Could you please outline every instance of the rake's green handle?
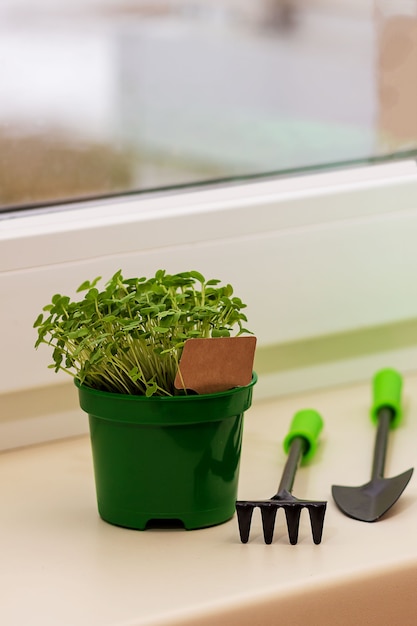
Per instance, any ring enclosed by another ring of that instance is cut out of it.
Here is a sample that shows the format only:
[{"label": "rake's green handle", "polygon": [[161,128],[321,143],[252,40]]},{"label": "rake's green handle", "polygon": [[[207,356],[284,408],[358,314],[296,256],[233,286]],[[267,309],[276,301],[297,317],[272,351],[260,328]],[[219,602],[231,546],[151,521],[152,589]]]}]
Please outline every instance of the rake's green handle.
[{"label": "rake's green handle", "polygon": [[393,417],[390,424],[391,427],[396,427],[400,422],[402,415],[401,399],[402,381],[401,375],[394,369],[387,368],[377,372],[373,379],[373,400],[371,410],[371,418],[378,425],[378,413],[383,408],[389,408],[393,413]]},{"label": "rake's green handle", "polygon": [[308,461],[314,456],[317,446],[318,437],[323,427],[323,420],[319,413],[312,409],[305,409],[297,412],[293,418],[288,432],[284,440],[283,445],[286,454],[288,454],[292,441],[297,437],[301,437],[305,440],[306,444],[305,450],[303,454],[303,461]]}]

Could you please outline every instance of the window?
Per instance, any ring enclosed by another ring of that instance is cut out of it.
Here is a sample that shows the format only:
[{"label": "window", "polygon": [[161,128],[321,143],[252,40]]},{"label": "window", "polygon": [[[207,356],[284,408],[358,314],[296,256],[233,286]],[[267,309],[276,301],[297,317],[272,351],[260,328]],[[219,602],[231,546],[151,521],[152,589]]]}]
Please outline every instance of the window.
[{"label": "window", "polygon": [[[0,402],[5,408],[0,426],[2,444],[11,446],[78,432],[66,399],[73,396],[69,383],[47,369],[49,354],[34,351],[33,321],[54,292],[70,293],[81,281],[123,269],[126,274],[147,275],[162,267],[174,272],[192,268],[233,283],[248,305],[248,315],[260,342],[257,397],[366,378],[382,363],[412,370],[417,362],[415,277],[417,272],[417,80],[417,0],[257,0],[162,0],[122,2],[114,0],[4,0],[0,7],[0,337],[3,365],[0,380]],[[56,413],[66,413],[69,420],[57,422]]]},{"label": "window", "polygon": [[417,150],[417,0],[193,0],[87,0],[62,1],[38,0],[3,0],[0,9],[0,209],[24,208],[141,191],[299,171],[354,161],[367,161]]}]

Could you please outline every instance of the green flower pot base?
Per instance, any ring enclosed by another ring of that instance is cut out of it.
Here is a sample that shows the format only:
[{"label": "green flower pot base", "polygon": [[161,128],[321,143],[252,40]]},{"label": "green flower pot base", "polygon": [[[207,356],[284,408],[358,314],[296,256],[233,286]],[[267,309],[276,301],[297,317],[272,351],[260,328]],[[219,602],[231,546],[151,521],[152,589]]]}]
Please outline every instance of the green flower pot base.
[{"label": "green flower pot base", "polygon": [[113,524],[141,530],[158,521],[174,525],[179,523],[189,530],[223,523],[234,515],[237,493],[244,413],[251,405],[253,387],[257,380],[255,373],[250,385],[218,394],[150,398],[102,392],[78,385],[80,406],[88,413],[99,515],[106,521]]}]

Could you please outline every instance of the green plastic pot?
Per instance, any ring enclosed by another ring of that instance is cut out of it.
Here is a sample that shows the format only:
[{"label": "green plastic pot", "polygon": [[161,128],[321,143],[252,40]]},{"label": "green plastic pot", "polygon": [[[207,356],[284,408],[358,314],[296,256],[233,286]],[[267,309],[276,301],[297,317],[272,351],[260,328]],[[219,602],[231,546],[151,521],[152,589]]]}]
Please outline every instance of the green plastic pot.
[{"label": "green plastic pot", "polygon": [[153,521],[182,523],[186,529],[194,529],[222,523],[233,517],[237,493],[244,413],[251,405],[253,387],[257,380],[255,373],[250,385],[215,394],[166,397],[146,397],[103,392],[77,384],[81,408],[89,415],[90,430],[98,508],[101,518],[112,524],[143,530]]}]

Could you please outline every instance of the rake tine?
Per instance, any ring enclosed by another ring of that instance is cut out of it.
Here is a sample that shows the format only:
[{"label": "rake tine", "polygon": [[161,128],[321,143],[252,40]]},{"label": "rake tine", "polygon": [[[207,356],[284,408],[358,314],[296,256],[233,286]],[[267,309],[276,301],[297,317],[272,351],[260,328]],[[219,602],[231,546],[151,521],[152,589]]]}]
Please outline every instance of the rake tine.
[{"label": "rake tine", "polygon": [[275,504],[265,503],[260,505],[262,520],[264,538],[265,544],[271,544],[273,539],[274,530],[277,512],[278,508]]},{"label": "rake tine", "polygon": [[288,533],[289,538],[291,545],[297,544],[298,538],[300,518],[301,511],[302,507],[297,505],[293,506],[288,505],[284,507],[285,511]]},{"label": "rake tine", "polygon": [[247,502],[242,501],[236,503],[236,509],[241,542],[243,543],[247,543],[249,538],[251,523],[254,508],[254,505]]},{"label": "rake tine", "polygon": [[315,505],[311,505],[307,507],[309,511],[313,540],[316,545],[321,543],[324,521],[325,514],[326,510],[326,503],[322,503]]}]

